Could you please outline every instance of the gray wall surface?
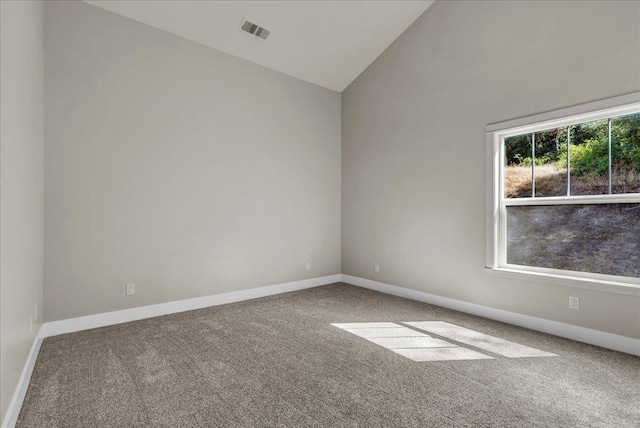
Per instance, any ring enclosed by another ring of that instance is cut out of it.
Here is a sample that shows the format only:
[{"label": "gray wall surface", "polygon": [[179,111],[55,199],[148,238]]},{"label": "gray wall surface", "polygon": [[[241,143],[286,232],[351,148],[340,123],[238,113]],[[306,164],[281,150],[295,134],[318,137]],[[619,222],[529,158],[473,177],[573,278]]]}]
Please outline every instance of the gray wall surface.
[{"label": "gray wall surface", "polygon": [[[1,172],[0,189],[0,377],[0,415],[4,421],[10,402],[42,318],[43,264],[43,120],[44,102],[43,77],[43,2],[2,2],[0,4],[0,168]],[[36,318],[36,305],[38,314],[31,333],[29,325],[29,316]]]},{"label": "gray wall surface", "polygon": [[[640,2],[524,2],[442,1],[435,4],[342,93],[343,152],[342,163],[342,273],[353,275],[487,306],[632,337],[640,338],[640,298],[534,282],[490,277],[485,272],[485,125],[628,93],[640,90]],[[568,310],[568,295],[581,297],[580,311]],[[374,273],[374,263],[380,263],[380,273]]]},{"label": "gray wall surface", "polygon": [[[81,2],[47,2],[45,6],[45,287],[44,294],[45,322],[340,273],[341,94],[278,73]],[[125,296],[126,283],[136,283],[136,295]],[[305,271],[305,262],[312,262],[311,271]]]}]

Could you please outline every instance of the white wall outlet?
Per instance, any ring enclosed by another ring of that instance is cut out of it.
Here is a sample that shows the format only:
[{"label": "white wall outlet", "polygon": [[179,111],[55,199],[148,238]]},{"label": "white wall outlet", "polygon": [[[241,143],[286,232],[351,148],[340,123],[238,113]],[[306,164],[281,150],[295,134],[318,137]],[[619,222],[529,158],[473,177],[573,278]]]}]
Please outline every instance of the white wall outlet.
[{"label": "white wall outlet", "polygon": [[376,272],[380,272],[380,266],[379,264],[375,264],[374,267],[374,271]]},{"label": "white wall outlet", "polygon": [[33,317],[34,316],[30,315],[29,320],[29,332],[32,333],[33,331]]},{"label": "white wall outlet", "polygon": [[579,310],[579,297],[569,296],[569,307],[570,309]]},{"label": "white wall outlet", "polygon": [[308,262],[306,264],[306,269],[308,272],[311,268],[311,264],[312,263]]},{"label": "white wall outlet", "polygon": [[126,287],[126,295],[131,295],[135,294],[135,284],[127,284]]}]

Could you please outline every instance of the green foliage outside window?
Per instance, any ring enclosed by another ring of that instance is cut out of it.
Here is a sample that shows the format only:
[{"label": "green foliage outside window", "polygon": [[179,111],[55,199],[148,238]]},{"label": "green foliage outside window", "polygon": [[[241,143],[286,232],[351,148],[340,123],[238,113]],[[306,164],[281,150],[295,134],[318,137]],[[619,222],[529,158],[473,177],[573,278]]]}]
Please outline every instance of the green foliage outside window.
[{"label": "green foliage outside window", "polygon": [[[576,176],[581,176],[593,178],[604,177],[608,176],[608,120],[600,120],[571,126],[571,144],[570,148],[571,166],[571,173]],[[624,173],[631,172],[640,173],[640,113],[612,119],[611,127],[612,145],[612,169],[618,173]],[[555,163],[557,168],[567,168],[567,128],[561,128],[535,133],[535,164],[539,165]],[[531,154],[532,134],[518,135],[505,139],[506,159],[508,165],[530,166],[532,162]]]}]

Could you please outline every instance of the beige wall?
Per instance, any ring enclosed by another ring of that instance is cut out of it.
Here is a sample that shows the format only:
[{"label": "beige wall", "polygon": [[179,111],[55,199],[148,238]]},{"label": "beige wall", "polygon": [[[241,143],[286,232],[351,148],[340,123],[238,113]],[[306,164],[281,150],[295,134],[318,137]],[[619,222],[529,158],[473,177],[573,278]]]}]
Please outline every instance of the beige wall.
[{"label": "beige wall", "polygon": [[[342,93],[343,150],[342,165],[342,268],[344,273],[515,312],[601,330],[640,339],[640,298],[487,276],[485,272],[485,125],[640,90],[640,2],[518,2],[442,1],[435,4]],[[568,310],[568,295],[581,297],[580,311]],[[380,263],[380,273],[374,273],[374,263]]]},{"label": "beige wall", "polygon": [[[0,168],[1,172],[0,189],[0,376],[0,416],[4,419],[10,402],[42,318],[43,258],[43,37],[42,29],[43,13],[42,2],[2,2],[0,4]],[[36,304],[38,308],[37,320],[30,333],[29,316],[35,317]]]},{"label": "beige wall", "polygon": [[[491,123],[640,90],[640,5],[636,2],[439,2],[433,6],[342,94],[342,175],[340,171],[340,95],[81,3],[52,2],[46,6],[46,68],[45,319],[53,320],[212,294],[340,272],[340,230],[342,225],[342,272],[498,308],[640,338],[640,298],[486,276],[484,270],[485,210],[484,128]],[[581,297],[581,311],[567,310],[567,295]],[[129,281],[138,284],[136,296],[126,297],[123,289]],[[381,264],[381,273],[373,273],[373,263]],[[313,263],[312,271],[303,270],[306,261]],[[339,192],[342,177],[342,223]]]},{"label": "beige wall", "polygon": [[[50,321],[340,273],[340,94],[278,73],[84,3],[47,2],[45,6],[45,121],[46,141],[45,168],[45,321]],[[126,283],[136,283],[136,295],[127,297],[125,293]],[[305,271],[305,262],[312,262],[312,270]]]}]

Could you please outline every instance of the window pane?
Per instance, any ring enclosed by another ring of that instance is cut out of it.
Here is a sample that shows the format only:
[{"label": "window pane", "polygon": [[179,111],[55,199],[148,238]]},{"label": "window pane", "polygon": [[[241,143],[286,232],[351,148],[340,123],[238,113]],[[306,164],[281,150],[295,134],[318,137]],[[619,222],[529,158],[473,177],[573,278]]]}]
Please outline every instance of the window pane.
[{"label": "window pane", "polygon": [[623,193],[640,193],[640,113],[629,115],[612,119],[612,193],[618,194]]},{"label": "window pane", "polygon": [[507,206],[507,263],[512,264],[632,277],[640,277],[640,204],[620,203],[616,204],[593,204],[530,206]]},{"label": "window pane", "polygon": [[531,140],[531,134],[528,134],[505,138],[505,161],[504,184],[506,198],[520,198],[532,196],[532,164],[531,157],[532,153]]},{"label": "window pane", "polygon": [[567,149],[567,132],[566,128],[562,128],[535,133],[535,194],[537,197],[558,196],[567,196],[567,159],[566,155]]},{"label": "window pane", "polygon": [[587,195],[608,194],[609,180],[608,167],[609,163],[608,142],[608,120],[600,120],[571,126],[570,166],[571,170],[571,195]]}]

